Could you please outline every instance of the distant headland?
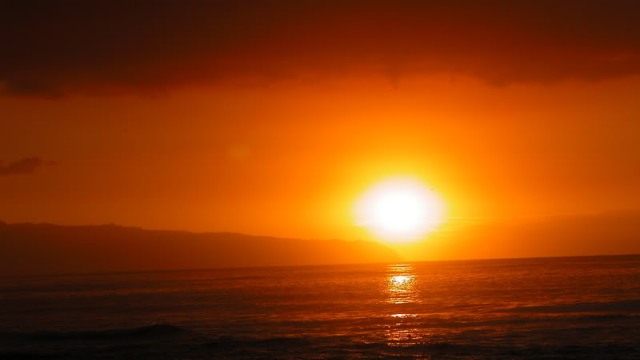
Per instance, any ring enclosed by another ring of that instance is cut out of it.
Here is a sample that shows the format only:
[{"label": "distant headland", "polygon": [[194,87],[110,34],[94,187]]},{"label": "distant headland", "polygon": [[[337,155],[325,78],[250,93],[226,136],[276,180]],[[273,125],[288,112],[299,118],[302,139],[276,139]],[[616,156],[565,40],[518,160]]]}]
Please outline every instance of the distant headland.
[{"label": "distant headland", "polygon": [[182,231],[149,230],[115,225],[63,226],[48,224],[8,224],[0,221],[0,276],[157,270],[191,269],[266,266],[282,266],[390,262],[400,260],[395,252],[381,244],[365,241],[323,240],[310,240],[256,236],[234,233],[194,233]]}]

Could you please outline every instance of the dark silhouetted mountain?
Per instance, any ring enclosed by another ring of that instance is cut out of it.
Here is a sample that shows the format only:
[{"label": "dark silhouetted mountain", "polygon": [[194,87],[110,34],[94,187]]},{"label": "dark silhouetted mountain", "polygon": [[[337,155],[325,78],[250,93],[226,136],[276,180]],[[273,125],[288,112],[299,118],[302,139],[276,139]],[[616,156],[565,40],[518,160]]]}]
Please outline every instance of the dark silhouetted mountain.
[{"label": "dark silhouetted mountain", "polygon": [[362,241],[321,240],[307,240],[246,235],[233,233],[192,233],[188,232],[147,230],[113,225],[89,226],[61,226],[46,224],[8,224],[0,222],[0,275],[18,275],[155,270],[266,266],[312,265],[358,263],[389,262],[398,260],[398,256],[392,250],[377,243]]}]

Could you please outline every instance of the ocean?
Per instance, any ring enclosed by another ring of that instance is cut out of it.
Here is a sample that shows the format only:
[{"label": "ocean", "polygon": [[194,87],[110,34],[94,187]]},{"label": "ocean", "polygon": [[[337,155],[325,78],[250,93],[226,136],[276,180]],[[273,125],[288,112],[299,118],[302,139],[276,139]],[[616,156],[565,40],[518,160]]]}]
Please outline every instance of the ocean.
[{"label": "ocean", "polygon": [[489,260],[360,265],[201,270],[0,278],[0,359],[640,359],[640,256],[591,257]]}]

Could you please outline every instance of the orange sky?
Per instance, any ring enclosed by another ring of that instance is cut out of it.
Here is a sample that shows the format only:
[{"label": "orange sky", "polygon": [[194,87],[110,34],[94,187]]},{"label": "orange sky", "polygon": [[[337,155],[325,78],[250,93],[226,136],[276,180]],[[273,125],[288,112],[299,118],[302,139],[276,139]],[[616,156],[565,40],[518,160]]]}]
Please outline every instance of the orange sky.
[{"label": "orange sky", "polygon": [[353,224],[352,206],[367,187],[387,176],[407,174],[421,178],[447,201],[451,225],[472,222],[510,223],[519,219],[640,209],[637,186],[640,182],[640,26],[636,20],[638,4],[624,1],[536,2],[529,4],[496,1],[482,6],[475,2],[363,1],[254,2],[241,7],[232,2],[134,2],[51,4],[37,1],[28,6],[7,0],[0,9],[0,41],[9,44],[0,61],[0,219],[9,222],[49,222],[63,224],[115,223],[149,228],[239,232],[291,237],[356,239],[369,236]]}]

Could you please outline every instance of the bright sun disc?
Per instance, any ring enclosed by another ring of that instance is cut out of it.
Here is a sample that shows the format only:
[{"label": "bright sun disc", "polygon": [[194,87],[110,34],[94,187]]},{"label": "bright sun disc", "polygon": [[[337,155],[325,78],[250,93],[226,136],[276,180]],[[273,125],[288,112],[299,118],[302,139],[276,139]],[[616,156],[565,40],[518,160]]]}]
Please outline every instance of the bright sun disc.
[{"label": "bright sun disc", "polygon": [[357,203],[355,210],[358,225],[365,227],[381,240],[392,242],[407,242],[420,240],[422,236],[433,230],[443,222],[444,212],[444,204],[438,195],[419,181],[411,178],[394,178],[379,183],[368,190]]}]

